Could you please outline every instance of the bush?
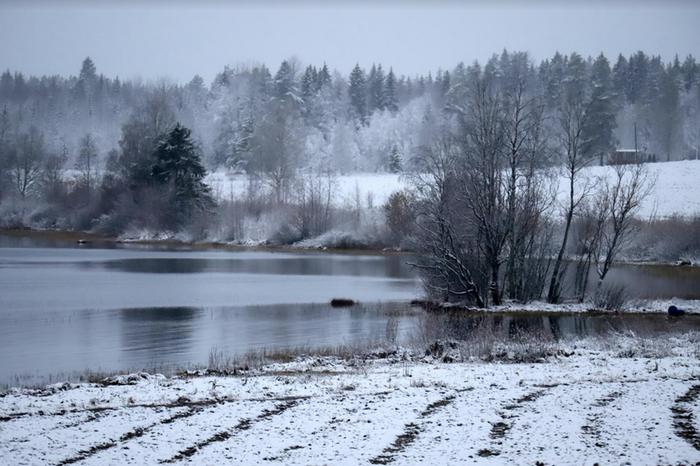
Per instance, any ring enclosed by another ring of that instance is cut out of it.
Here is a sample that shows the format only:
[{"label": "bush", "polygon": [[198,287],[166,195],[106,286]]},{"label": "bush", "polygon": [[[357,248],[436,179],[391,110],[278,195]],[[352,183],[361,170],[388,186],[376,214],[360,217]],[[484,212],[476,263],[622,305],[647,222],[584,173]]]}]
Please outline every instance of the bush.
[{"label": "bush", "polygon": [[391,243],[396,246],[401,246],[411,234],[413,226],[415,222],[415,213],[413,196],[408,191],[400,191],[392,193],[383,207],[385,217],[385,221],[390,237]]},{"label": "bush", "polygon": [[594,305],[599,309],[619,311],[622,310],[628,299],[625,287],[622,285],[602,285],[597,291],[594,296]]}]

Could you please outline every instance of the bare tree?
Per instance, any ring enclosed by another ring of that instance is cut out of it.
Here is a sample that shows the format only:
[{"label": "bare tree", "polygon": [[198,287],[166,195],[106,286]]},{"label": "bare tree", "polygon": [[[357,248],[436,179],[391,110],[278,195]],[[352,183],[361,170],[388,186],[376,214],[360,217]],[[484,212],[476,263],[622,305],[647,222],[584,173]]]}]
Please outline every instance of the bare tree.
[{"label": "bare tree", "polygon": [[504,98],[506,142],[505,157],[507,180],[508,256],[506,267],[505,280],[509,296],[513,299],[524,301],[540,296],[549,267],[549,261],[545,259],[547,253],[541,249],[547,247],[548,241],[542,241],[544,235],[548,237],[546,213],[551,206],[554,198],[551,179],[542,167],[547,158],[546,140],[544,136],[544,121],[543,117],[544,105],[541,98],[529,91],[527,70],[521,70],[512,77],[510,85],[506,87]]},{"label": "bare tree", "polygon": [[589,103],[582,92],[568,92],[563,101],[558,115],[559,137],[560,145],[564,152],[564,177],[568,186],[567,198],[564,207],[564,231],[560,247],[553,266],[547,298],[550,303],[557,303],[561,297],[561,284],[564,272],[563,261],[575,212],[589,193],[591,186],[581,172],[591,161],[593,156],[583,150],[583,133],[588,115]]},{"label": "bare tree", "polygon": [[294,200],[296,204],[295,213],[293,220],[301,238],[316,236],[327,231],[331,225],[331,211],[335,182],[331,173],[323,174],[306,174],[297,178],[295,186],[295,193]]},{"label": "bare tree", "polygon": [[[585,298],[592,265],[596,262],[599,251],[600,240],[607,216],[607,204],[604,196],[600,196],[599,192],[580,206],[579,210],[576,215],[573,230],[576,246],[576,253],[578,257],[574,282],[575,293],[579,302],[583,302]],[[598,180],[601,184],[604,180]]]},{"label": "bare tree", "polygon": [[602,188],[601,203],[606,208],[607,218],[601,230],[599,245],[600,250],[596,257],[596,269],[598,280],[596,291],[600,290],[602,284],[618,254],[633,229],[635,224],[633,220],[642,202],[649,194],[653,188],[655,181],[649,174],[646,166],[642,164],[616,165],[613,180],[605,183]]},{"label": "bare tree", "polygon": [[86,186],[88,198],[90,197],[93,182],[96,176],[96,169],[98,154],[96,142],[91,133],[88,133],[80,140],[78,156],[76,160],[75,168],[79,171],[81,180]]},{"label": "bare tree", "polygon": [[[412,176],[416,190],[416,247],[420,254],[420,260],[413,264],[420,271],[426,290],[431,297],[447,301],[452,300],[469,301],[480,307],[484,307],[486,303],[480,288],[478,278],[475,274],[478,269],[478,251],[473,241],[463,241],[467,236],[457,223],[452,207],[457,189],[454,169],[456,145],[451,135],[445,132],[433,142],[432,146],[424,150],[418,158],[422,169]],[[457,234],[461,229],[462,235]]]},{"label": "bare tree", "polygon": [[475,77],[467,91],[465,104],[457,110],[460,123],[460,148],[458,173],[460,202],[467,208],[464,213],[477,228],[479,237],[478,246],[489,269],[489,290],[492,303],[497,305],[501,303],[500,271],[512,225],[509,216],[508,191],[508,182],[505,171],[506,123],[501,95],[487,78]]},{"label": "bare tree", "polygon": [[10,170],[16,188],[18,192],[23,199],[27,197],[31,192],[41,177],[42,164],[45,156],[44,140],[43,136],[37,128],[32,126],[27,133],[24,133],[19,136],[17,147],[10,162]]}]

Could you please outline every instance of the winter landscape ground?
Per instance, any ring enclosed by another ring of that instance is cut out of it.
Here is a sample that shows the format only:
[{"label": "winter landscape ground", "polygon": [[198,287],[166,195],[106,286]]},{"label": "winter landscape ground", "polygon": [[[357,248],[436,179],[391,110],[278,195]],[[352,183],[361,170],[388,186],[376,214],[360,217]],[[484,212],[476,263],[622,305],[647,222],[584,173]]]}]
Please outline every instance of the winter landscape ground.
[{"label": "winter landscape ground", "polygon": [[38,390],[15,390],[0,398],[0,455],[7,464],[218,464],[229,462],[250,464],[696,464],[700,459],[700,369],[697,334],[673,336],[662,342],[627,337],[608,342],[603,350],[599,342],[581,341],[560,345],[532,362],[515,362],[507,351],[495,362],[478,361],[446,363],[455,353],[442,347],[425,357],[401,350],[364,359],[304,358],[224,377],[195,371],[170,379],[158,375],[136,374],[105,379],[102,383],[58,384]]}]

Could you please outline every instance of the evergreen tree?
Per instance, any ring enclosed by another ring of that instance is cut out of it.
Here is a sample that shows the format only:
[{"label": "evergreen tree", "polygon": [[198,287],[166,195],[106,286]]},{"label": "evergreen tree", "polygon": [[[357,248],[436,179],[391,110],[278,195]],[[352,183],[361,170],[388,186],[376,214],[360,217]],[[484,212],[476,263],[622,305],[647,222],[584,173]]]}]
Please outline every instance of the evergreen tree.
[{"label": "evergreen tree", "polygon": [[647,90],[649,74],[649,59],[641,50],[630,57],[628,64],[628,70],[626,82],[626,92],[627,100],[631,103],[641,102],[648,94]]},{"label": "evergreen tree", "polygon": [[296,87],[294,71],[290,63],[285,59],[281,64],[279,69],[276,74],[274,80],[275,97],[281,100],[286,100],[296,97]]},{"label": "evergreen tree", "polygon": [[681,66],[681,73],[683,80],[684,87],[686,91],[690,91],[695,84],[697,83],[698,79],[698,67],[696,63],[695,59],[692,55],[688,55]]},{"label": "evergreen tree", "polygon": [[401,156],[398,147],[395,143],[391,148],[387,165],[388,170],[392,173],[399,173],[401,170]]},{"label": "evergreen tree", "polygon": [[396,78],[392,68],[391,67],[387,75],[384,88],[384,91],[382,99],[387,110],[395,114],[398,110],[397,85]]},{"label": "evergreen tree", "polygon": [[612,84],[615,95],[621,102],[624,102],[626,97],[626,91],[628,76],[628,63],[626,58],[621,54],[620,54],[612,70]]},{"label": "evergreen tree", "polygon": [[82,63],[80,74],[78,80],[86,82],[94,82],[97,78],[96,67],[90,57],[86,57]]},{"label": "evergreen tree", "polygon": [[154,156],[155,161],[151,172],[152,180],[157,184],[171,189],[173,211],[172,217],[176,224],[180,225],[195,211],[208,210],[213,204],[213,200],[209,186],[203,182],[207,172],[202,164],[199,152],[193,143],[189,129],[178,123],[159,144],[155,151]]},{"label": "evergreen tree", "polygon": [[301,96],[305,103],[308,103],[317,90],[316,82],[315,69],[310,65],[306,68],[302,77],[301,84]]},{"label": "evergreen tree", "polygon": [[368,80],[368,114],[372,114],[376,110],[383,110],[385,106],[383,100],[385,79],[383,70],[381,64],[377,66],[372,65]]},{"label": "evergreen tree", "polygon": [[658,93],[652,105],[652,117],[655,121],[653,127],[657,137],[661,151],[665,154],[667,162],[673,159],[672,155],[676,147],[676,142],[678,138],[678,132],[680,127],[679,122],[680,116],[679,112],[680,98],[678,77],[671,66],[666,71],[661,74]]},{"label": "evergreen tree", "polygon": [[611,152],[614,148],[615,143],[613,131],[616,125],[616,114],[613,102],[611,72],[607,58],[601,53],[593,63],[591,73],[593,89],[591,95],[591,101],[588,108],[587,115],[583,128],[583,151],[592,156],[597,155],[602,166],[604,163],[605,155]]},{"label": "evergreen tree", "polygon": [[0,77],[0,101],[7,102],[11,99],[13,92],[14,85],[13,78],[9,70],[5,70]]},{"label": "evergreen tree", "polygon": [[326,86],[330,86],[331,82],[331,76],[327,64],[324,62],[323,66],[319,71],[317,75],[317,90],[319,91]]},{"label": "evergreen tree", "polygon": [[367,92],[365,74],[357,63],[350,75],[350,82],[348,90],[350,101],[352,116],[356,119],[363,125],[367,122]]}]

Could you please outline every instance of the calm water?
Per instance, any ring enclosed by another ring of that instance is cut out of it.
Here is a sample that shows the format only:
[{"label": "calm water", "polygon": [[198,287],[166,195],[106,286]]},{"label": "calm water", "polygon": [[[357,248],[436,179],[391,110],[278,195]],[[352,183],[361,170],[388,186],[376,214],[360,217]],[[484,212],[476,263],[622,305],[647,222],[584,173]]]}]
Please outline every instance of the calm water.
[{"label": "calm water", "polygon": [[[420,295],[420,286],[405,257],[326,254],[168,250],[138,247],[108,249],[77,247],[72,243],[41,242],[0,237],[0,355],[0,383],[17,383],[19,375],[26,381],[45,380],[49,374],[70,374],[88,369],[108,371],[149,367],[206,363],[210,349],[217,347],[228,353],[242,353],[252,349],[276,347],[317,346],[357,343],[384,337],[388,317],[407,307],[401,303]],[[688,325],[694,329],[698,320],[691,318],[670,325],[664,316],[640,318],[633,316],[617,324],[609,317],[547,316],[526,316],[507,320],[507,326],[548,326],[563,334],[572,333],[585,334],[594,330],[643,325],[657,331],[673,330]],[[618,276],[640,285],[640,291],[656,290],[661,297],[668,281],[687,284],[678,288],[669,288],[671,293],[688,297],[700,293],[696,277],[672,279],[677,270],[668,269],[660,278],[642,268],[617,270]],[[367,305],[345,309],[332,309],[326,304],[333,297],[350,297]],[[401,315],[399,333],[407,336],[420,319],[416,312]]]}]

